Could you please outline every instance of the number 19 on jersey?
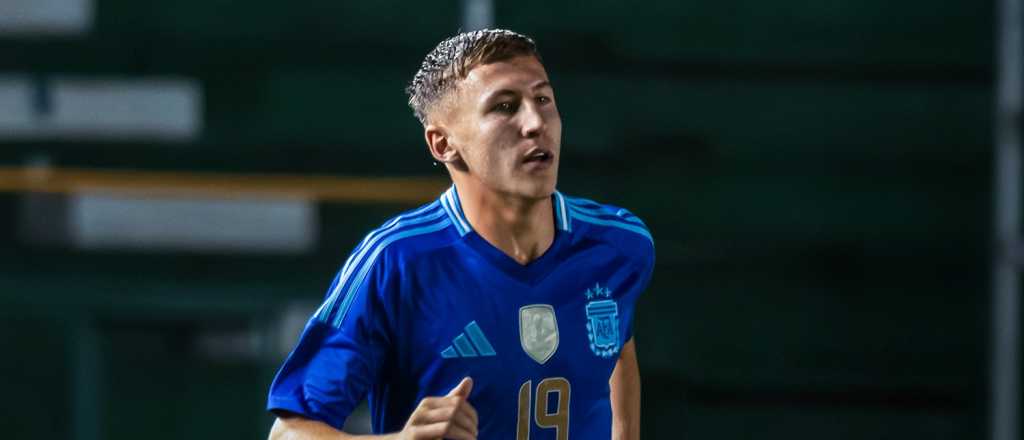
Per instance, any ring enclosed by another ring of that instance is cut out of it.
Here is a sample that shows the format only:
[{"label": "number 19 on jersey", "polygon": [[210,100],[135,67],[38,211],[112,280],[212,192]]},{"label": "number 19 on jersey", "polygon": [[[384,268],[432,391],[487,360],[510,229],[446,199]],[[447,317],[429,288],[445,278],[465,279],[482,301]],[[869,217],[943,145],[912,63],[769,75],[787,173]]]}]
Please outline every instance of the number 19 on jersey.
[{"label": "number 19 on jersey", "polygon": [[[542,379],[537,385],[535,394],[533,393],[532,380],[525,381],[519,389],[518,398],[517,440],[530,440],[531,420],[541,429],[555,428],[557,440],[569,440],[569,413],[571,388],[567,379],[560,377]],[[548,406],[553,392],[556,403],[553,408]],[[531,403],[535,410],[531,412]]]}]

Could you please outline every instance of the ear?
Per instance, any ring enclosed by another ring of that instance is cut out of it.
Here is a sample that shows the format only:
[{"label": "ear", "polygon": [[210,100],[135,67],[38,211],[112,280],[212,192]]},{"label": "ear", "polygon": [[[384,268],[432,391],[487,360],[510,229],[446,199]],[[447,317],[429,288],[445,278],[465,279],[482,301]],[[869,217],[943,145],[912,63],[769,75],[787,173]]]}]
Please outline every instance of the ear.
[{"label": "ear", "polygon": [[447,163],[453,162],[459,158],[459,154],[450,142],[449,132],[443,127],[435,124],[428,124],[424,129],[425,140],[432,157],[438,162]]}]

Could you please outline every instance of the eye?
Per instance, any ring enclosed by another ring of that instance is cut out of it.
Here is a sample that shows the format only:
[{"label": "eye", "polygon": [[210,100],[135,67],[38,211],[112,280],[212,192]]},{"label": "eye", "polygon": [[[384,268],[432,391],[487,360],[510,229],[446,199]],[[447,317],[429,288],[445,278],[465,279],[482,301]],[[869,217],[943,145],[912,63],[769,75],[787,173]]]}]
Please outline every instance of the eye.
[{"label": "eye", "polygon": [[501,102],[495,105],[492,110],[498,112],[504,113],[511,114],[515,113],[517,109],[516,103],[509,101],[504,101],[506,102]]},{"label": "eye", "polygon": [[552,101],[550,97],[546,96],[539,96],[536,98],[536,102],[543,105],[543,104],[547,104],[551,102]]}]

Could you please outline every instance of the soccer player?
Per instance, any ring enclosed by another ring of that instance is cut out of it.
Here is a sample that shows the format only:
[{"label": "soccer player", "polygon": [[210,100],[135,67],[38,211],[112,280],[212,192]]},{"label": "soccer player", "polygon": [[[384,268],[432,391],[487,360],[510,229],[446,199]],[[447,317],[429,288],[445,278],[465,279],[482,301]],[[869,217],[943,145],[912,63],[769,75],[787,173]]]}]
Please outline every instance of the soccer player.
[{"label": "soccer player", "polygon": [[555,190],[560,155],[561,123],[552,86],[532,39],[506,30],[484,30],[459,34],[444,41],[428,54],[408,88],[410,106],[422,124],[430,155],[445,166],[455,184],[432,203],[397,216],[366,236],[349,256],[271,386],[267,408],[279,416],[269,436],[282,439],[352,439],[340,430],[353,408],[368,396],[374,432],[388,439],[635,439],[639,438],[640,380],[632,333],[635,302],[650,280],[654,262],[653,239],[643,222],[627,210],[561,194]]}]

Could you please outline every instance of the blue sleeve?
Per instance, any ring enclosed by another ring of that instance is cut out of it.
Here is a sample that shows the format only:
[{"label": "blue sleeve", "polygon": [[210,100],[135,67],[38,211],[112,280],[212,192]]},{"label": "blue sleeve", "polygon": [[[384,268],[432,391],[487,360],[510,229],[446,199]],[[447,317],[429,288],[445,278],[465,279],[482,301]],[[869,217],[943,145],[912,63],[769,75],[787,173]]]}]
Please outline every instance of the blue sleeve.
[{"label": "blue sleeve", "polygon": [[390,289],[387,273],[380,261],[369,261],[354,269],[343,268],[329,289],[325,301],[306,325],[297,344],[280,369],[270,388],[267,407],[271,411],[283,410],[326,423],[340,430],[349,415],[377,381],[391,342],[385,293]]},{"label": "blue sleeve", "polygon": [[634,275],[637,280],[637,287],[631,291],[627,298],[624,299],[623,315],[622,319],[623,329],[622,333],[623,337],[621,343],[624,344],[632,338],[635,325],[635,317],[636,303],[641,295],[648,289],[653,274],[655,262],[655,254],[652,242],[645,242],[643,256]]}]

